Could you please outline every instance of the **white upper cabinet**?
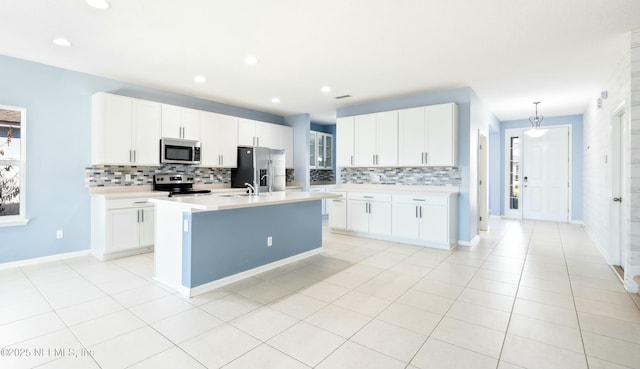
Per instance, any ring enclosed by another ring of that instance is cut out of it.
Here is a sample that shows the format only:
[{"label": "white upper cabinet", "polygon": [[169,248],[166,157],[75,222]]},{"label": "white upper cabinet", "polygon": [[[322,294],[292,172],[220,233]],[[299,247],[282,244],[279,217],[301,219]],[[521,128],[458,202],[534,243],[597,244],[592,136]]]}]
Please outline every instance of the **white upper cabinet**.
[{"label": "white upper cabinet", "polygon": [[248,119],[238,118],[238,129],[237,146],[255,146],[266,147],[274,149],[285,149],[285,164],[286,168],[293,168],[293,128],[288,126],[263,122]]},{"label": "white upper cabinet", "polygon": [[390,111],[379,113],[355,116],[355,139],[354,143],[355,159],[355,166],[398,166],[398,111]]},{"label": "white upper cabinet", "polygon": [[160,104],[148,101],[100,92],[93,95],[92,100],[92,164],[125,164],[148,165],[159,165],[160,116],[161,112]]},{"label": "white upper cabinet", "polygon": [[271,138],[271,145],[266,147],[285,150],[285,167],[291,169],[293,168],[293,158],[294,154],[293,141],[293,128],[288,126],[282,125],[261,123],[267,125],[270,129],[269,137]]},{"label": "white upper cabinet", "polygon": [[342,167],[350,167],[354,166],[354,157],[355,155],[354,146],[355,130],[354,132],[355,121],[354,117],[337,118],[336,129],[336,165]]},{"label": "white upper cabinet", "polygon": [[272,132],[271,128],[272,124],[257,121],[249,119],[240,118],[238,122],[238,146],[255,146],[268,147],[272,148],[273,144],[271,136]]},{"label": "white upper cabinet", "polygon": [[237,167],[237,152],[238,118],[231,116],[208,112],[201,111],[199,119],[200,126],[199,130],[200,134],[202,155],[201,166],[206,167]]},{"label": "white upper cabinet", "polygon": [[162,137],[195,140],[200,140],[199,125],[199,111],[197,110],[164,104],[162,104]]},{"label": "white upper cabinet", "polygon": [[458,109],[455,103],[444,104],[399,110],[399,166],[457,166],[457,149]]}]

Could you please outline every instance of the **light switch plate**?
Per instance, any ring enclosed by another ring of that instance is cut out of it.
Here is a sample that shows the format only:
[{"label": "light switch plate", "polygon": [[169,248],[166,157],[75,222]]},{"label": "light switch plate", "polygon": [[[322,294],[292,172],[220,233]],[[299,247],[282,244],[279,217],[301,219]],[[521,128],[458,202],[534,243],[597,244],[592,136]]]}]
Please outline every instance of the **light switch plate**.
[{"label": "light switch plate", "polygon": [[183,231],[185,232],[189,232],[189,222],[186,218],[183,222]]}]

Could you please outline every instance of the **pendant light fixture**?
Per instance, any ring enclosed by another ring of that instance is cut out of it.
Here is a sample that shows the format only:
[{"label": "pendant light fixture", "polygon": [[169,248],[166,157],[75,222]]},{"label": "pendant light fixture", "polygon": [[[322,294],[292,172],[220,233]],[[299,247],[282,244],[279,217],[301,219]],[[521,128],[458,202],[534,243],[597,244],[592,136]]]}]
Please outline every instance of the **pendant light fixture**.
[{"label": "pendant light fixture", "polygon": [[544,118],[542,115],[538,115],[537,107],[540,102],[532,102],[535,106],[535,116],[530,116],[529,119],[532,125],[532,129],[527,130],[525,133],[530,137],[537,138],[543,136],[548,130],[540,128],[541,123]]}]

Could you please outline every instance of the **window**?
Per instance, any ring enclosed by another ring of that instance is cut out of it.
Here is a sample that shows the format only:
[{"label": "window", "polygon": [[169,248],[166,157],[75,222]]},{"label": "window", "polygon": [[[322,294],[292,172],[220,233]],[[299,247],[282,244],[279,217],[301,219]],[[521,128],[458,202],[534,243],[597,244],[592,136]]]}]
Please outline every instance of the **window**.
[{"label": "window", "polygon": [[509,194],[509,208],[515,210],[519,209],[519,193],[520,191],[519,184],[520,155],[520,142],[519,137],[511,137],[510,142],[510,159]]},{"label": "window", "polygon": [[25,118],[25,109],[0,105],[0,226],[8,226],[23,225],[27,223],[26,214],[25,198],[23,190],[25,187],[25,174],[26,170],[25,161],[26,144],[25,135],[26,131]]}]

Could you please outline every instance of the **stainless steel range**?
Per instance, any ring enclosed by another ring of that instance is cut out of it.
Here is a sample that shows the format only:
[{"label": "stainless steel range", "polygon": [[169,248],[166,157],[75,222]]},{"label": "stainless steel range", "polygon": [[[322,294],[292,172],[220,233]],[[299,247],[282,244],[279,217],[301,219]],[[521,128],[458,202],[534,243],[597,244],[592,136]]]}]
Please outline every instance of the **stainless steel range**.
[{"label": "stainless steel range", "polygon": [[164,174],[162,175],[154,175],[154,182],[153,189],[157,191],[165,191],[169,192],[169,197],[181,195],[206,194],[212,192],[209,190],[193,190],[194,178],[192,175],[180,174]]}]

